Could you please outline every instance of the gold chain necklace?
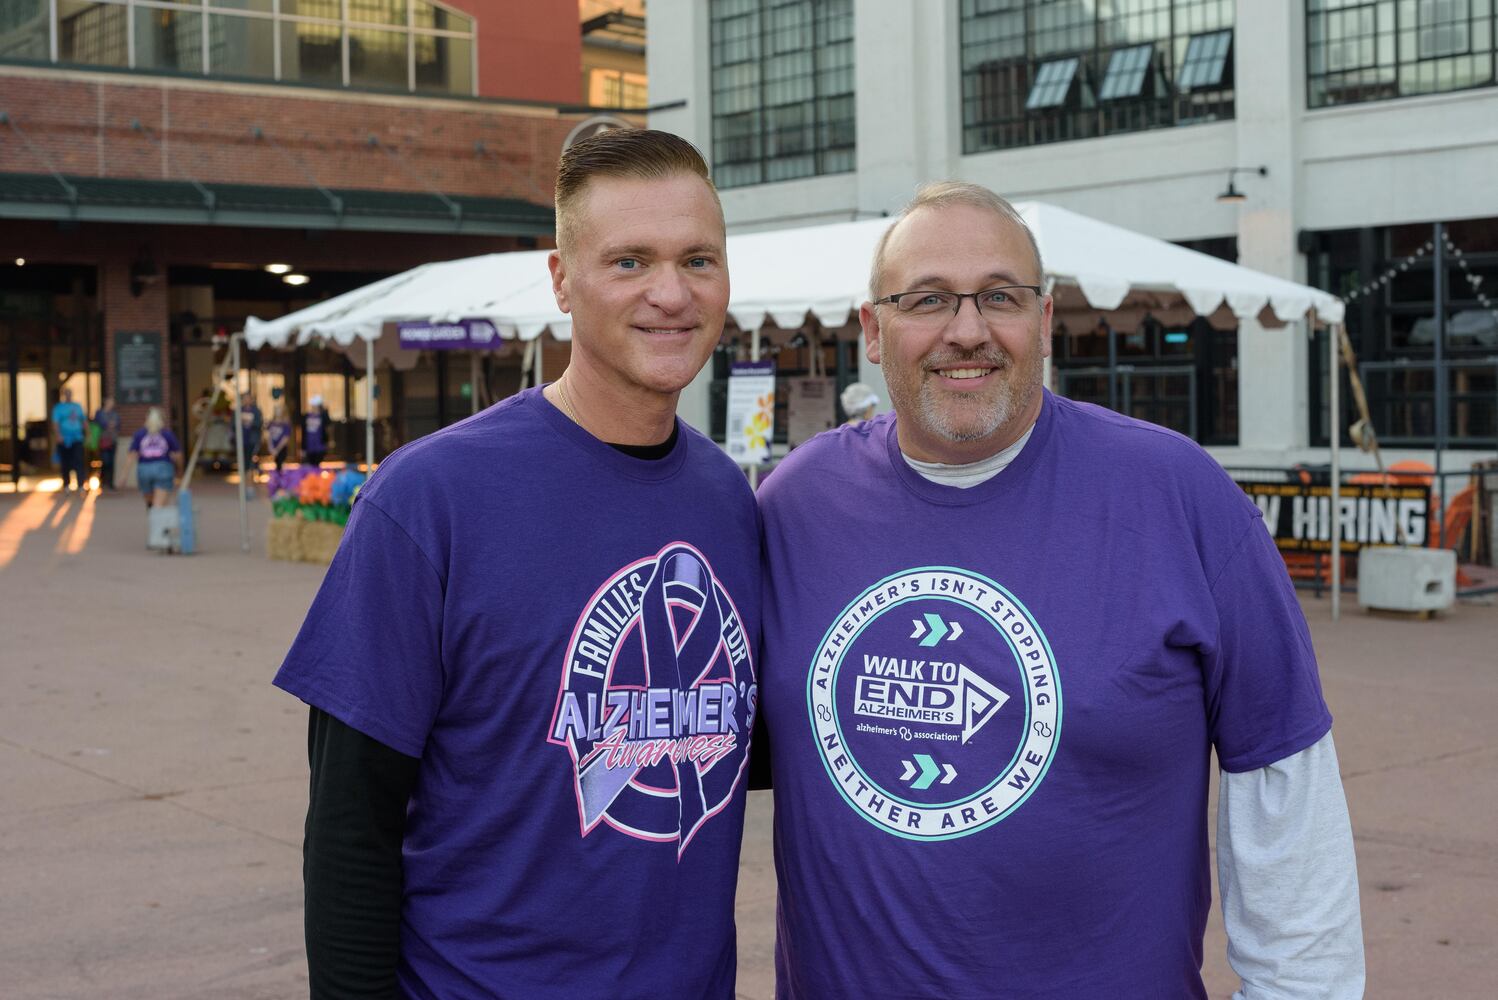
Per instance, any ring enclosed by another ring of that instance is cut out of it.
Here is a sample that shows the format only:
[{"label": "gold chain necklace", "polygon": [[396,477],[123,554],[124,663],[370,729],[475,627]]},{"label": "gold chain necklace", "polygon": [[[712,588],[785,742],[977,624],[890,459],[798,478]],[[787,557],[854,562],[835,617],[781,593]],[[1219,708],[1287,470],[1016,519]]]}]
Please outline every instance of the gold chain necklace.
[{"label": "gold chain necklace", "polygon": [[564,375],[556,381],[556,386],[559,398],[568,417],[576,424],[580,426],[580,422],[570,402],[564,385],[566,376],[564,372]]}]

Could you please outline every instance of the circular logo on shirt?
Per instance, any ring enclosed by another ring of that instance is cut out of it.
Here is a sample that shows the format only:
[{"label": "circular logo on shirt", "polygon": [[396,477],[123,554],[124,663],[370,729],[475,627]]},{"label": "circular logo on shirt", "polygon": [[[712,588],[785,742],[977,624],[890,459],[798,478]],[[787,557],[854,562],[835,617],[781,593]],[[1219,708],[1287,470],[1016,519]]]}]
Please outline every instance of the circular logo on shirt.
[{"label": "circular logo on shirt", "polygon": [[758,692],[748,639],[735,605],[702,553],[687,543],[675,542],[649,558],[626,565],[611,575],[584,607],[571,637],[548,740],[570,751],[582,835],[586,837],[602,824],[637,839],[676,843],[679,857],[698,830],[729,804],[745,769]]},{"label": "circular logo on shirt", "polygon": [[1061,725],[1061,690],[1053,655],[1044,633],[1026,608],[1006,588],[976,573],[946,566],[906,570],[869,587],[846,607],[821,640],[810,668],[807,690],[811,724],[826,771],[846,803],[887,833],[914,840],[944,840],[966,836],[996,824],[1019,808],[1040,785],[1056,752]]}]

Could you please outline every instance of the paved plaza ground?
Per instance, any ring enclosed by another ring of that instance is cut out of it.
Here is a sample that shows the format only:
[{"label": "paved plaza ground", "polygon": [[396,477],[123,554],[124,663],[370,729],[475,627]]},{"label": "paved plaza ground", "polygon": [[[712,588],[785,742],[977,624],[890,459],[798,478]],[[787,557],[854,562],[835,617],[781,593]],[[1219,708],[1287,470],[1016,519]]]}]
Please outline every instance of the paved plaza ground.
[{"label": "paved plaza ground", "polygon": [[[227,486],[209,483],[198,490],[201,553],[187,558],[146,553],[144,511],[135,495],[0,494],[0,996],[21,998],[289,998],[307,995],[301,924],[300,843],[306,792],[305,707],[268,684],[322,576],[319,567],[272,562],[263,555],[267,504],[252,504],[250,554],[239,551],[237,509]],[[1490,997],[1498,948],[1498,605],[1462,604],[1435,622],[1368,618],[1349,597],[1341,623],[1331,623],[1327,598],[1303,600],[1316,641],[1357,839],[1371,998]],[[752,795],[739,892],[740,997],[771,998],[774,890],[768,793]],[[1227,998],[1234,985],[1216,918],[1207,941],[1206,975],[1212,997]]]}]

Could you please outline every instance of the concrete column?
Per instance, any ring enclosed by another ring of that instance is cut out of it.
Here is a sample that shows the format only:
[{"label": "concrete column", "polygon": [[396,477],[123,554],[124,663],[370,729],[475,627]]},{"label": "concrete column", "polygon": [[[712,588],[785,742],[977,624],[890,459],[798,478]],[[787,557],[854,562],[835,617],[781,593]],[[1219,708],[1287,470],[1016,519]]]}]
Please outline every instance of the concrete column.
[{"label": "concrete column", "polygon": [[[1235,182],[1247,198],[1239,210],[1238,229],[1239,262],[1252,269],[1293,280],[1304,280],[1304,260],[1296,248],[1299,132],[1304,99],[1304,14],[1301,4],[1267,5],[1249,0],[1239,0],[1235,29],[1236,127],[1237,167],[1267,167],[1268,175],[1239,174]],[[1244,322],[1239,333],[1239,413],[1253,418],[1240,420],[1240,446],[1282,450],[1304,446],[1308,439],[1308,348],[1304,323],[1268,331],[1251,322]]]},{"label": "concrete column", "polygon": [[647,65],[650,105],[657,105],[685,100],[686,106],[652,113],[648,117],[648,127],[674,133],[694,143],[711,163],[711,55],[708,4],[689,0],[652,0],[649,7],[649,43],[647,47]]},{"label": "concrete column", "polygon": [[855,7],[855,103],[857,122],[856,179],[860,213],[895,212],[910,199],[919,183],[953,177],[960,145],[960,80],[958,72],[957,4],[916,4],[903,0],[862,0]]}]

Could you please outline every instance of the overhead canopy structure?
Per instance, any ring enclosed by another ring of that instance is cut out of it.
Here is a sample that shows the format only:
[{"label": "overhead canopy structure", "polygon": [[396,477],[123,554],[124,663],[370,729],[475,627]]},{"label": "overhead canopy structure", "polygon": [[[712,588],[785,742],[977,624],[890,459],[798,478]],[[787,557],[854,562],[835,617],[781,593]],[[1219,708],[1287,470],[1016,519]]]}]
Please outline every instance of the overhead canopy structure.
[{"label": "overhead canopy structure", "polygon": [[[1043,260],[1045,282],[1055,301],[1055,324],[1075,331],[1092,330],[1101,319],[1114,331],[1131,332],[1149,317],[1172,327],[1202,316],[1215,328],[1230,329],[1247,320],[1272,329],[1299,321],[1341,328],[1345,314],[1344,302],[1327,292],[1262,273],[1043,203],[1025,202],[1014,205],[1034,234]],[[337,343],[371,369],[382,356],[398,363],[416,354],[399,350],[389,333],[397,322],[488,321],[505,340],[532,341],[546,331],[559,340],[571,339],[571,318],[556,309],[544,250],[490,255],[425,265],[271,321],[247,320],[244,338],[250,347],[286,347],[320,338]],[[894,220],[885,218],[730,236],[727,242],[732,288],[728,314],[739,330],[788,335],[813,318],[823,327],[856,337],[856,311],[868,295],[869,266],[878,240]],[[1331,537],[1340,537],[1339,434],[1331,435]],[[1333,559],[1333,615],[1339,610],[1340,560]],[[1329,371],[1338,372],[1338,336],[1329,337]],[[1330,412],[1339,414],[1339,378],[1330,379]],[[373,455],[373,429],[367,430],[367,450]],[[364,351],[350,350],[356,340],[364,341]]]},{"label": "overhead canopy structure", "polygon": [[[1015,206],[1036,235],[1056,307],[1056,321],[1075,329],[1090,328],[1103,314],[1115,330],[1132,331],[1147,315],[1172,326],[1199,316],[1226,330],[1248,319],[1272,328],[1309,317],[1320,323],[1340,323],[1345,309],[1337,297],[1037,201]],[[488,320],[505,339],[531,340],[548,330],[557,340],[570,340],[571,320],[554,305],[545,250],[496,254],[424,265],[277,319],[246,321],[247,345],[284,347],[321,337],[347,347],[357,339],[379,341],[388,324],[404,321]],[[849,328],[867,294],[869,266],[876,243],[892,219],[877,219],[729,236],[728,248],[732,285],[729,314],[739,329],[798,329],[810,314],[826,328]]]}]

